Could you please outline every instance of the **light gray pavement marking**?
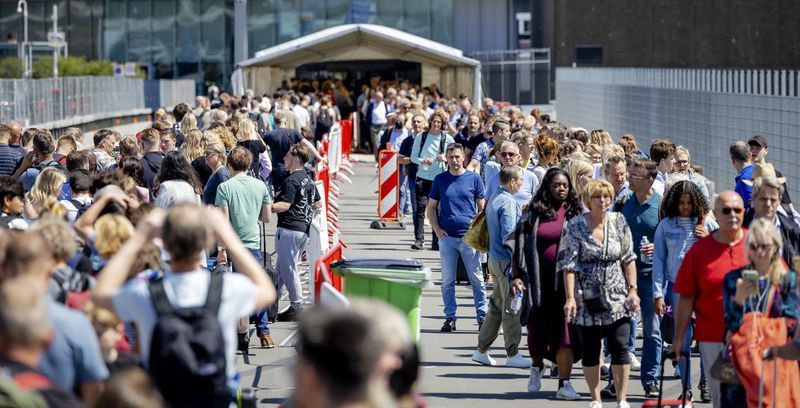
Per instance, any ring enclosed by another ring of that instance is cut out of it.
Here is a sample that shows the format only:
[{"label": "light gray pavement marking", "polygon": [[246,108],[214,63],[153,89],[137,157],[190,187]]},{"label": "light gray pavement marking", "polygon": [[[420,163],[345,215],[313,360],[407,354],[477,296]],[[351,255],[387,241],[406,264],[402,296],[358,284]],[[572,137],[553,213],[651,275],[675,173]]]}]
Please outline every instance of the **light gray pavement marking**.
[{"label": "light gray pavement marking", "polygon": [[[423,362],[418,389],[431,407],[530,407],[534,406],[563,407],[584,407],[589,405],[588,389],[579,365],[573,371],[572,384],[583,397],[582,401],[559,401],[554,399],[557,386],[557,379],[544,378],[540,394],[529,394],[526,389],[529,370],[504,367],[505,357],[501,337],[496,340],[490,354],[499,362],[495,367],[482,366],[470,360],[476,346],[478,334],[470,286],[457,286],[458,316],[458,331],[451,333],[439,333],[443,319],[443,304],[440,292],[440,269],[438,253],[430,250],[414,251],[410,249],[413,239],[413,226],[407,217],[407,230],[371,230],[368,225],[376,216],[377,193],[374,162],[363,162],[356,165],[352,183],[342,186],[339,217],[343,240],[348,246],[344,253],[347,258],[369,257],[413,258],[421,260],[432,269],[435,286],[423,290],[422,299],[420,344]],[[241,373],[242,386],[255,388],[259,403],[263,406],[273,406],[280,403],[293,392],[292,378],[294,350],[290,348],[262,349],[253,347],[245,360],[237,353],[237,365]],[[632,372],[628,400],[636,408],[644,400],[638,372]],[[672,377],[674,370],[671,365],[666,368],[665,398],[676,398],[680,391],[680,381]],[[290,334],[294,323],[276,323],[270,326],[275,343],[279,343]],[[696,383],[699,378],[699,356],[692,355],[693,394],[699,399]],[[274,220],[269,226],[268,248],[274,248],[273,236],[275,227]],[[520,349],[527,358],[528,354],[524,333]],[[617,404],[607,400],[603,406],[614,408]],[[251,345],[257,344],[257,339],[252,339]]]}]

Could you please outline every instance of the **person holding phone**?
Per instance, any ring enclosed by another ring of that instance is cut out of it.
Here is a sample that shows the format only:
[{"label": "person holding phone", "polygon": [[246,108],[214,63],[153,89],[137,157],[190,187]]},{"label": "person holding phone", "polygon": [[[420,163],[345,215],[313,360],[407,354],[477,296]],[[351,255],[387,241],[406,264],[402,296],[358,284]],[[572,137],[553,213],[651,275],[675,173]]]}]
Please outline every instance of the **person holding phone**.
[{"label": "person holding phone", "polygon": [[[800,312],[795,272],[788,270],[781,257],[781,249],[784,244],[780,233],[770,219],[760,218],[752,222],[746,238],[748,266],[733,270],[725,276],[723,287],[723,304],[725,316],[725,327],[730,334],[749,329],[744,326],[745,316],[748,312],[759,312],[770,318],[786,318],[787,338],[782,342],[787,342],[793,338]],[[776,382],[776,394],[772,394],[772,381],[765,384],[767,406],[793,406],[800,397],[800,374],[796,365],[792,364],[788,367],[779,365],[778,370],[782,380]],[[750,382],[745,381],[750,372],[740,370],[741,364],[734,364],[744,384],[724,386],[722,394],[723,406],[741,406],[745,400],[750,406],[759,400],[759,394],[745,384],[758,384],[759,379],[755,378]],[[734,355],[739,342],[731,341]]]},{"label": "person holding phone", "polygon": [[627,343],[630,331],[631,314],[638,312],[640,302],[637,291],[637,277],[631,232],[622,213],[607,212],[613,196],[613,187],[606,180],[593,180],[587,185],[581,196],[589,212],[571,219],[564,229],[559,246],[556,273],[563,273],[565,285],[566,298],[564,313],[566,319],[577,326],[580,333],[583,370],[591,395],[590,408],[601,408],[600,385],[600,359],[602,338],[607,337],[617,394],[618,408],[630,408],[626,399],[628,378],[630,370],[630,356]]},{"label": "person holding phone", "polygon": [[[656,314],[663,317],[667,311],[667,306],[677,307],[679,297],[673,290],[680,266],[687,252],[698,240],[709,235],[709,231],[716,229],[716,223],[707,216],[709,208],[706,200],[700,189],[690,181],[684,179],[669,186],[661,207],[659,223],[655,233],[653,263],[652,271],[654,307]],[[691,384],[691,373],[686,366],[686,360],[680,360],[679,367],[681,378],[685,379],[687,384]],[[711,400],[702,372],[701,379],[698,387],[701,393],[701,398],[705,403]],[[688,353],[693,333],[693,328],[691,324],[686,331],[684,353]],[[686,401],[692,401],[691,390],[687,390]]]}]

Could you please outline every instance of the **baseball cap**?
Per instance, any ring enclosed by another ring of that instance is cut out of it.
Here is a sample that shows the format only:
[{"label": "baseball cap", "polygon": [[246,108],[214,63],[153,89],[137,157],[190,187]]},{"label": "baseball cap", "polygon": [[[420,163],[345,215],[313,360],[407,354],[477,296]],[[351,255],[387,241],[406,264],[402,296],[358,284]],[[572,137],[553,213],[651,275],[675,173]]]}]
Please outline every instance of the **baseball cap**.
[{"label": "baseball cap", "polygon": [[756,145],[763,148],[768,148],[767,140],[764,136],[760,135],[755,135],[748,141],[748,145]]}]

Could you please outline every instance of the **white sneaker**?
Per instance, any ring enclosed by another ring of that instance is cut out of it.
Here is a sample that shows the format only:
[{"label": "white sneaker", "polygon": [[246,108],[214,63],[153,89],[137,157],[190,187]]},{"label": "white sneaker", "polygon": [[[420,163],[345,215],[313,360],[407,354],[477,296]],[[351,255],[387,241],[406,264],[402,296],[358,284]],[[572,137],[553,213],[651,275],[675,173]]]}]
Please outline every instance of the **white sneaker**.
[{"label": "white sneaker", "polygon": [[532,366],[530,371],[530,375],[527,388],[530,393],[535,393],[540,391],[543,372],[539,367]]},{"label": "white sneaker", "polygon": [[496,365],[496,361],[487,353],[489,352],[482,353],[477,349],[472,356],[472,360],[481,364],[489,366],[493,366]]},{"label": "white sneaker", "polygon": [[526,369],[531,367],[531,361],[523,356],[519,352],[513,356],[507,358],[505,366],[509,367],[520,368],[526,368]]},{"label": "white sneaker", "polygon": [[631,352],[629,353],[630,357],[630,370],[633,371],[640,371],[641,367],[641,364],[634,353]]},{"label": "white sneaker", "polygon": [[595,400],[590,402],[589,408],[603,408],[603,405],[601,401],[599,401]]},{"label": "white sneaker", "polygon": [[629,402],[628,404],[627,401],[619,401],[617,404],[617,408],[630,408]]},{"label": "white sneaker", "polygon": [[577,393],[572,386],[570,380],[563,381],[563,386],[558,389],[556,395],[556,399],[561,400],[580,400],[581,398],[580,394]]}]

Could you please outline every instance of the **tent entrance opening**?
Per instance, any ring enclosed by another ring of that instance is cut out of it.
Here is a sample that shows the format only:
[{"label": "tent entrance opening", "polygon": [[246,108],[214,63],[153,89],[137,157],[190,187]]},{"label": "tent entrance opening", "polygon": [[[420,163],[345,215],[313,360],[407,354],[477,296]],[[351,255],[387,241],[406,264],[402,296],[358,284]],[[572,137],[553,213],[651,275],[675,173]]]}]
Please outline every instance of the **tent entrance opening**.
[{"label": "tent entrance opening", "polygon": [[349,60],[347,61],[332,61],[307,64],[297,67],[295,77],[305,79],[318,79],[333,78],[342,79],[345,85],[351,90],[359,90],[362,84],[369,84],[370,78],[378,76],[382,80],[397,80],[406,79],[415,84],[420,84],[422,75],[421,64],[412,62],[397,60]]}]

